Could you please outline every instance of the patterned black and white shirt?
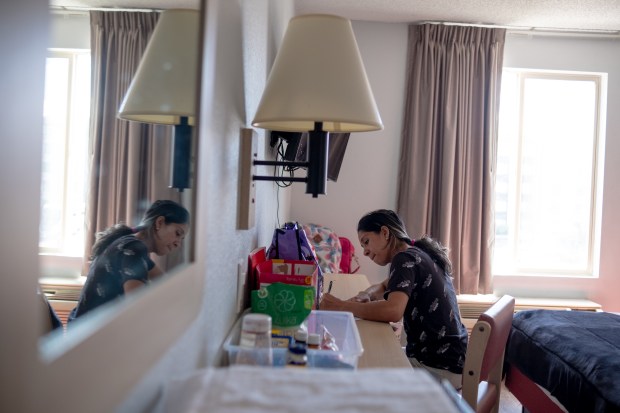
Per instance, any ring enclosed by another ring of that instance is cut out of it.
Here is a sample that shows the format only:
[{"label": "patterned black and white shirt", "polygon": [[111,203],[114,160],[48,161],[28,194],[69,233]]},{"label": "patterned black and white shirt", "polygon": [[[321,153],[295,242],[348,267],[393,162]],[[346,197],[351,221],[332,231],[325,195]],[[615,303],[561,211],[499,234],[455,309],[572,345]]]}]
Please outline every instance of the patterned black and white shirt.
[{"label": "patterned black and white shirt", "polygon": [[387,290],[384,295],[385,300],[391,292],[398,291],[406,293],[409,298],[403,318],[404,327],[407,337],[406,355],[412,357],[427,366],[447,370],[461,375],[466,352],[468,339],[467,331],[461,320],[455,292],[451,277],[436,264],[428,254],[414,246],[394,256],[391,264]]},{"label": "patterned black and white shirt", "polygon": [[119,238],[112,243],[90,264],[88,276],[81,293],[77,307],[70,314],[69,321],[88,312],[97,307],[124,295],[124,282],[131,280],[137,280],[146,284],[148,280],[148,271],[154,267],[155,263],[150,259],[147,246],[133,235],[128,235]]}]

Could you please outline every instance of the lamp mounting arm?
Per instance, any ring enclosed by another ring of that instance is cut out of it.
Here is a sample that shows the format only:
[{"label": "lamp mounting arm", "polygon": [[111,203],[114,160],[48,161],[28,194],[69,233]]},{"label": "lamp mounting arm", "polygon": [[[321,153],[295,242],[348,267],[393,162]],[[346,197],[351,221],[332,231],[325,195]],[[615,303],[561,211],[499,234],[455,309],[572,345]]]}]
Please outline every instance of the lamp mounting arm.
[{"label": "lamp mounting arm", "polygon": [[313,130],[309,132],[308,147],[308,159],[306,162],[290,161],[277,161],[253,160],[253,165],[274,166],[307,167],[307,177],[289,177],[289,178],[273,176],[252,175],[252,181],[259,181],[299,182],[306,182],[306,193],[311,194],[315,199],[320,194],[325,194],[327,175],[328,157],[329,135],[322,127],[322,122],[315,122]]}]

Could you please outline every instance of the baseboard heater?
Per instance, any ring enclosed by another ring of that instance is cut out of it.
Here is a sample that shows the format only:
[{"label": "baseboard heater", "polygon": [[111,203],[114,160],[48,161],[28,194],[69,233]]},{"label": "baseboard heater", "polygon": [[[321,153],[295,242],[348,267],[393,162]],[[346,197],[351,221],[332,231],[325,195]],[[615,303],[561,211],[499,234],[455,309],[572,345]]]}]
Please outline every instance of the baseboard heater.
[{"label": "baseboard heater", "polygon": [[71,311],[77,304],[82,286],[80,285],[66,285],[43,283],[41,285],[41,289],[46,296],[50,304],[62,322],[64,327],[66,326],[68,317]]},{"label": "baseboard heater", "polygon": [[[602,306],[595,302],[585,299],[544,298],[531,298],[515,297],[515,312],[533,309],[567,310],[582,311],[602,311]],[[457,298],[461,316],[463,323],[470,332],[481,314],[494,304],[499,298],[498,296],[491,294],[486,295],[482,294],[459,294]]]}]

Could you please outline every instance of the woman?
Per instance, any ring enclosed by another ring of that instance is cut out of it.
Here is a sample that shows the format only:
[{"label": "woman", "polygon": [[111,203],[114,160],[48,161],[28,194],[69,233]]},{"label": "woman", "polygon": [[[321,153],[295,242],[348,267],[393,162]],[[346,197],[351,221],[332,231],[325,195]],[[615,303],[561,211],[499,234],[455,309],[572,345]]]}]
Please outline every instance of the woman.
[{"label": "woman", "polygon": [[97,240],[93,246],[88,276],[81,293],[77,307],[73,309],[69,317],[70,321],[110,301],[146,284],[152,279],[163,274],[149,256],[151,252],[159,256],[166,255],[179,247],[189,230],[189,213],[184,207],[173,201],[159,200],[153,203],[145,213],[141,222],[137,227],[132,228],[124,224],[117,224],[97,234]]},{"label": "woman", "polygon": [[329,294],[324,295],[320,306],[322,310],[351,311],[355,316],[369,320],[387,322],[396,322],[403,319],[407,340],[406,353],[413,367],[424,367],[436,375],[446,379],[457,389],[461,389],[462,373],[468,338],[467,331],[461,320],[451,276],[451,264],[447,255],[447,249],[428,236],[414,241],[408,236],[402,221],[395,212],[388,210],[378,210],[369,213],[360,219],[358,226],[358,235],[364,254],[381,266],[390,265],[390,271],[387,279],[370,287],[347,301],[340,300]]}]

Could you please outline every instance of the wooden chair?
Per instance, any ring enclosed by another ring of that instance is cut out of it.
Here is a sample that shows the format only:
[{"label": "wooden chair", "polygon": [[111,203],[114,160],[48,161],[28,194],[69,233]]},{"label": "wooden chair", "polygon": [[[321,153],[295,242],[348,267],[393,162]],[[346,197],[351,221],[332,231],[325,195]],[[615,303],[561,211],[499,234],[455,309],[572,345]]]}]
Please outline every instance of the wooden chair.
[{"label": "wooden chair", "polygon": [[464,399],[476,413],[498,412],[502,383],[502,372],[505,348],[512,323],[514,313],[515,299],[508,295],[504,295],[487,310],[481,314],[472,330],[468,346],[463,372],[463,380],[462,395]]}]

